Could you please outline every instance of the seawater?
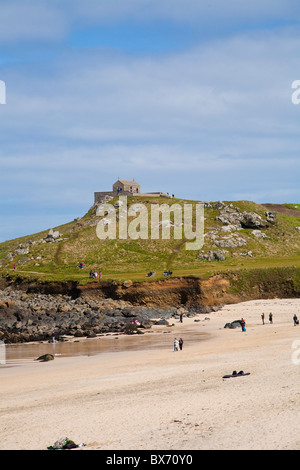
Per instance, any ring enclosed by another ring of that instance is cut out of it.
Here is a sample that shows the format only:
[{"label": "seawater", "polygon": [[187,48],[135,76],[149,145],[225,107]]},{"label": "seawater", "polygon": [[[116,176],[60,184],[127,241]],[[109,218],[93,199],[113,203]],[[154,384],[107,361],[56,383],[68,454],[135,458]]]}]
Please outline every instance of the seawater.
[{"label": "seawater", "polygon": [[[30,362],[45,354],[51,354],[62,357],[85,356],[91,356],[107,352],[113,352],[134,351],[149,349],[173,349],[173,340],[176,332],[171,331],[156,332],[148,332],[142,335],[114,335],[100,336],[90,339],[82,338],[63,341],[32,343],[25,343],[9,344],[5,345],[6,358],[5,363],[0,365],[0,369],[4,367],[21,364],[25,362]],[[191,344],[197,341],[205,339],[205,334],[199,332],[184,330],[183,328],[182,335],[177,330],[176,333],[178,337],[182,336],[184,340],[184,348],[187,343]]]}]

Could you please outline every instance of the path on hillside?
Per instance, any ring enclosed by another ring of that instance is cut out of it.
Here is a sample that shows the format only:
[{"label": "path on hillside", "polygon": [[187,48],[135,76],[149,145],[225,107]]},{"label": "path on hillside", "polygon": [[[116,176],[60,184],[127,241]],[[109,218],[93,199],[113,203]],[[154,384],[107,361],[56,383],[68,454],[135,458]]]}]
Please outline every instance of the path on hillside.
[{"label": "path on hillside", "polygon": [[287,215],[287,216],[300,218],[300,210],[295,208],[296,209],[289,208],[283,205],[279,204],[275,204],[267,203],[268,204],[263,204],[263,206],[270,210],[282,215]]}]

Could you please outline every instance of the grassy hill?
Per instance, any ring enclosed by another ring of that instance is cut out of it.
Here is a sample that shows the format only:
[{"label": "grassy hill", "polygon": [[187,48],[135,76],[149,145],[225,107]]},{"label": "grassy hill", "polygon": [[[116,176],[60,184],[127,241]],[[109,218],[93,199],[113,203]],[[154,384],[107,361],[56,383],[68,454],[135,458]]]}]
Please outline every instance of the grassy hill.
[{"label": "grassy hill", "polygon": [[[13,278],[18,276],[49,281],[58,281],[75,280],[81,283],[90,282],[89,275],[90,269],[102,270],[104,280],[113,280],[120,282],[129,279],[133,281],[146,281],[146,273],[151,270],[156,272],[153,281],[162,278],[164,269],[171,269],[174,276],[191,276],[208,277],[218,272],[231,272],[236,270],[278,268],[291,266],[300,268],[300,231],[295,228],[300,226],[300,204],[273,205],[276,215],[275,223],[268,224],[255,234],[252,227],[228,232],[226,227],[218,218],[222,209],[218,204],[212,202],[206,205],[204,212],[204,224],[205,240],[200,254],[205,256],[211,251],[221,251],[225,257],[223,261],[199,259],[199,250],[186,250],[184,240],[176,239],[152,239],[101,240],[97,237],[96,228],[101,218],[97,214],[95,205],[81,218],[52,229],[60,233],[59,242],[45,242],[49,230],[5,242],[0,244],[0,273],[4,278],[8,275]],[[264,206],[248,201],[227,201],[223,204],[240,212],[255,213],[266,221],[266,212],[271,210],[269,205]],[[142,204],[150,211],[150,204],[181,204],[196,202],[187,200],[166,198],[128,197],[128,207],[138,203]],[[242,246],[216,246],[216,242],[240,239],[244,240]],[[83,271],[77,267],[80,262],[85,262]],[[116,198],[109,202],[112,206],[117,202]],[[13,264],[17,264],[17,270],[13,269]],[[129,223],[135,217],[128,217]]]}]

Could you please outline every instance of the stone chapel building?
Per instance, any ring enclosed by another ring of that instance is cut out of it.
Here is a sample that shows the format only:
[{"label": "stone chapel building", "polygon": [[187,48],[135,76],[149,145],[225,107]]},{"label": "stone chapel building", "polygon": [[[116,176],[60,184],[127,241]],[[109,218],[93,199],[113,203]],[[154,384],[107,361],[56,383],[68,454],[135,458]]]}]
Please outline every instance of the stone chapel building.
[{"label": "stone chapel building", "polygon": [[128,180],[122,180],[118,179],[113,185],[113,192],[115,192],[119,194],[124,194],[128,193],[135,194],[139,194],[141,193],[141,189],[139,184],[133,179],[132,181]]},{"label": "stone chapel building", "polygon": [[123,196],[142,196],[155,197],[160,196],[165,197],[169,195],[167,193],[159,192],[141,193],[141,189],[140,185],[136,182],[134,178],[131,180],[122,180],[118,179],[113,185],[112,191],[108,191],[96,192],[94,194],[94,204],[98,204],[102,203],[106,196],[113,197],[125,195]]}]

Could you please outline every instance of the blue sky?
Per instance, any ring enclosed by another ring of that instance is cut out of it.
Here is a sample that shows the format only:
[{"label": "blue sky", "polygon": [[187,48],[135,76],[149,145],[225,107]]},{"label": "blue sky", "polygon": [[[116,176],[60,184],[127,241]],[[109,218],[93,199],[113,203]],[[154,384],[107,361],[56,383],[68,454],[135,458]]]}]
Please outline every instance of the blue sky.
[{"label": "blue sky", "polygon": [[6,104],[0,104],[0,161],[1,175],[0,196],[0,242],[60,225],[84,214],[93,205],[93,191],[109,190],[118,176],[124,179],[136,178],[144,191],[167,191],[183,198],[208,201],[225,200],[252,200],[256,202],[295,203],[300,201],[299,177],[300,173],[299,145],[300,106],[292,103],[292,82],[300,78],[300,4],[295,0],[254,0],[249,4],[242,0],[83,0],[1,0],[0,57],[0,79],[6,83]]}]

